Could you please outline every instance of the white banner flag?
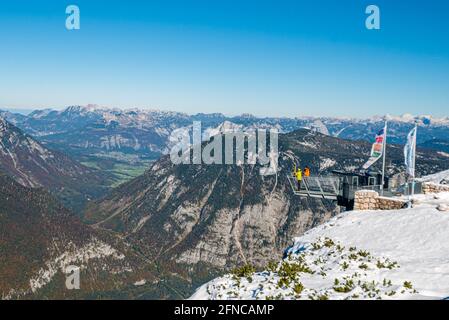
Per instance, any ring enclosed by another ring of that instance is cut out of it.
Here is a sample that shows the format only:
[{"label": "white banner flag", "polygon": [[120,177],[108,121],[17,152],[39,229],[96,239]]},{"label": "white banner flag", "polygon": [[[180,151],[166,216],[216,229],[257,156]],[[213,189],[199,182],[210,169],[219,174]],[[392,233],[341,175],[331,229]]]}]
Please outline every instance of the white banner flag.
[{"label": "white banner flag", "polygon": [[408,134],[406,147],[405,145],[404,150],[404,155],[405,159],[406,171],[409,176],[414,178],[415,176],[415,168],[416,148],[416,144],[417,128],[415,125],[415,128]]}]

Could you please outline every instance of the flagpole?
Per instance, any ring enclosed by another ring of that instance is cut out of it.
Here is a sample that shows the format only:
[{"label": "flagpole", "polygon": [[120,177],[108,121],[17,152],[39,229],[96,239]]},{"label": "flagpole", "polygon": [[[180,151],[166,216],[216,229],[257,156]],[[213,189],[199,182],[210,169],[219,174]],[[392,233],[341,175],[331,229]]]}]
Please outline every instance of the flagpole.
[{"label": "flagpole", "polygon": [[418,127],[416,123],[415,125],[415,133],[414,137],[413,154],[414,155],[413,162],[413,169],[412,186],[412,198],[413,198],[415,191],[415,180],[416,162],[416,153],[417,135],[417,131]]},{"label": "flagpole", "polygon": [[384,191],[385,179],[385,173],[386,155],[387,136],[387,121],[385,121],[384,133],[383,150],[383,157],[382,174],[382,178],[381,195],[383,196]]}]

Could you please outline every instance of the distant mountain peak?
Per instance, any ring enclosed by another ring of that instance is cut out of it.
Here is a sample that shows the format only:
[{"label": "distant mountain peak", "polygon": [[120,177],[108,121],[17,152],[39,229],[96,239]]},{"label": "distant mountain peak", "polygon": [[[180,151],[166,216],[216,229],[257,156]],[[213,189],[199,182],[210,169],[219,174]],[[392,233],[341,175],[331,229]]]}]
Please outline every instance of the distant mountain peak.
[{"label": "distant mountain peak", "polygon": [[187,115],[181,112],[158,110],[160,109],[144,108],[133,107],[131,108],[124,108],[114,107],[102,106],[95,104],[89,104],[84,106],[78,105],[70,106],[59,112],[62,113],[95,113],[102,114],[106,113],[121,114],[155,114],[178,115]]},{"label": "distant mountain peak", "polygon": [[380,117],[374,117],[370,119],[386,120],[391,122],[395,122],[415,124],[422,126],[436,125],[437,126],[449,126],[449,117],[442,117],[438,118],[431,115],[414,115],[410,113],[404,113],[404,114],[397,116],[392,115],[388,114],[384,116]]}]

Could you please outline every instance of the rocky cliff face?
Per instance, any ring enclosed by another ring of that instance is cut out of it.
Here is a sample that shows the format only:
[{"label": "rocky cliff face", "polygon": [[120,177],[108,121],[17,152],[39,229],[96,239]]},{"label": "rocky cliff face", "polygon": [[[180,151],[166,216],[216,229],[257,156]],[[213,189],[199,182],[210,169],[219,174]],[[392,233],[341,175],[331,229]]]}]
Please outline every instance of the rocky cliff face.
[{"label": "rocky cliff face", "polygon": [[106,190],[105,184],[106,176],[97,171],[90,169],[71,159],[63,153],[49,149],[36,140],[5,120],[0,117],[0,168],[3,172],[12,177],[23,186],[36,188],[43,187],[55,193],[67,205],[73,208],[78,208],[90,198],[94,198],[103,194]]},{"label": "rocky cliff face", "polygon": [[[279,142],[280,154],[278,175],[261,177],[258,165],[173,165],[167,156],[158,161],[143,175],[117,188],[108,196],[88,209],[85,217],[97,227],[110,229],[121,233],[147,257],[158,261],[163,268],[174,271],[193,281],[210,277],[213,272],[246,263],[262,265],[273,259],[278,259],[292,238],[328,220],[340,210],[335,203],[324,200],[295,196],[287,179],[292,170],[294,161],[299,161],[301,166],[310,165],[313,174],[325,174],[334,169],[353,170],[365,162],[370,147],[368,143],[347,141],[304,130],[280,136]],[[417,166],[426,171],[432,171],[434,165],[439,170],[447,166],[442,157],[436,154],[427,154],[428,163],[419,162]],[[394,146],[389,149],[390,158],[389,167],[391,173],[399,172],[402,155],[402,149]]]}]

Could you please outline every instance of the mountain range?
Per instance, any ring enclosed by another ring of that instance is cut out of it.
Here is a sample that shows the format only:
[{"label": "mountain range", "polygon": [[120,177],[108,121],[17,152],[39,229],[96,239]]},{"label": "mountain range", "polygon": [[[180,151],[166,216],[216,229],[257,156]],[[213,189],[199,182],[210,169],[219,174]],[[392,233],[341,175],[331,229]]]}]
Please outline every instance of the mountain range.
[{"label": "mountain range", "polygon": [[[283,248],[289,245],[292,238],[326,222],[342,210],[333,201],[295,196],[287,178],[295,164],[308,165],[313,174],[325,175],[334,170],[356,171],[367,159],[374,135],[383,125],[383,118],[374,118],[368,121],[348,119],[313,118],[259,118],[249,115],[227,117],[221,114],[188,114],[142,110],[126,110],[76,106],[61,110],[37,110],[26,116],[9,112],[0,112],[0,171],[1,175],[0,206],[1,231],[0,250],[5,253],[0,270],[0,293],[3,298],[87,298],[186,298],[201,284],[237,266],[250,263],[260,267],[272,260],[281,258]],[[275,128],[280,131],[279,142],[280,154],[277,175],[261,176],[259,164],[210,165],[174,165],[167,154],[171,144],[170,135],[175,129],[192,127],[193,121],[202,121],[204,143],[218,133],[229,133],[236,129]],[[417,171],[421,176],[449,169],[448,154],[442,147],[449,128],[444,119],[437,120],[426,117],[407,117],[390,119],[390,142],[401,141],[417,121],[421,141],[432,142],[431,149],[418,148]],[[90,289],[67,293],[63,286],[63,270],[69,263],[80,264],[86,273],[92,272],[91,279],[84,284]],[[396,184],[404,181],[403,146],[389,143],[387,151],[387,173]]]},{"label": "mountain range", "polygon": [[365,119],[318,117],[299,117],[291,118],[257,117],[247,114],[231,117],[218,113],[189,115],[184,113],[141,109],[124,109],[100,107],[95,105],[72,106],[62,110],[36,110],[25,116],[9,112],[0,112],[1,116],[50,147],[67,153],[77,160],[89,166],[109,170],[121,182],[130,178],[122,175],[125,167],[130,171],[128,176],[132,177],[142,173],[149,163],[170,151],[170,134],[176,129],[192,126],[193,121],[201,121],[204,130],[209,130],[217,127],[225,121],[238,125],[247,130],[254,129],[274,128],[284,133],[304,128],[343,139],[372,141],[375,135],[383,126],[385,119],[389,121],[388,139],[391,143],[404,144],[408,133],[416,122],[419,128],[418,144],[446,153],[449,140],[449,118],[436,118],[429,116],[419,116],[405,115],[397,117],[393,116],[377,116]]}]

